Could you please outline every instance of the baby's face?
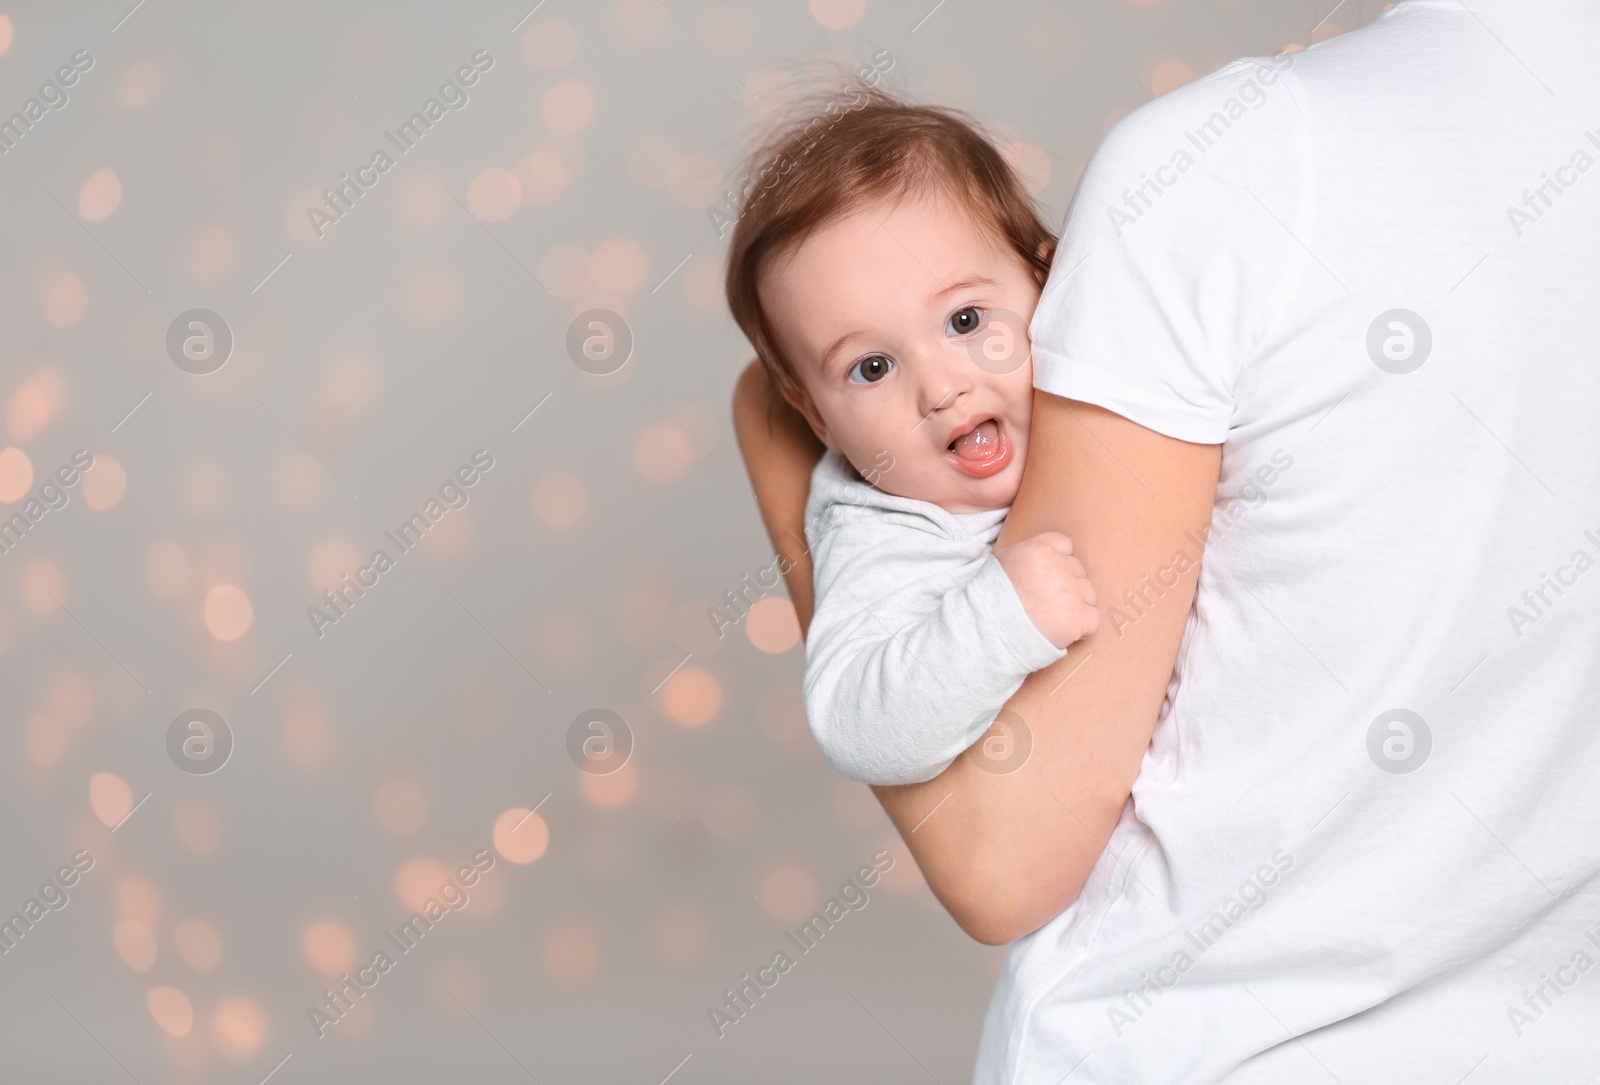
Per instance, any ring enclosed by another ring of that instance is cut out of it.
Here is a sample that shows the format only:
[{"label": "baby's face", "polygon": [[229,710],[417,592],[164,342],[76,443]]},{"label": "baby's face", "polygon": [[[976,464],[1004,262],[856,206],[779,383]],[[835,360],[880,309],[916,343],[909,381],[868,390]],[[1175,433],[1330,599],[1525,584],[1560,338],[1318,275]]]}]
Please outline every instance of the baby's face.
[{"label": "baby's face", "polygon": [[867,480],[888,493],[925,500],[957,513],[1005,507],[1017,493],[1027,444],[1032,396],[1031,352],[1026,330],[1040,291],[1024,262],[955,202],[942,195],[863,209],[813,234],[786,260],[777,262],[761,280],[762,297],[775,336],[811,401],[797,404],[827,448],[844,455]]}]

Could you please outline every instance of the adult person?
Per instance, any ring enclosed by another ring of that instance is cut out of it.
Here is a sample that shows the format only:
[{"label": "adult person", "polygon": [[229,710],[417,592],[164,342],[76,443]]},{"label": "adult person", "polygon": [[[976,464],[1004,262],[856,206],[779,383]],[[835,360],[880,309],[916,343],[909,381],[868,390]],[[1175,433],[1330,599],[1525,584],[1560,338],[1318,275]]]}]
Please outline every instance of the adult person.
[{"label": "adult person", "polygon": [[[1287,58],[1238,62],[1151,103],[1116,126],[1088,166],[1032,326],[1036,395],[1030,462],[999,547],[1047,529],[1071,536],[1103,603],[1101,631],[1028,681],[1010,703],[1032,750],[1019,770],[997,775],[991,758],[962,758],[931,782],[876,791],[941,901],[974,938],[1012,943],[985,1026],[977,1082],[1579,1082],[1600,1066],[1600,788],[1600,672],[1600,425],[1600,83],[1595,2],[1402,0],[1371,25]],[[763,375],[749,368],[734,395],[739,438],[774,546],[795,562],[788,585],[804,624],[812,597],[799,524],[815,444],[792,417],[769,421]]]}]

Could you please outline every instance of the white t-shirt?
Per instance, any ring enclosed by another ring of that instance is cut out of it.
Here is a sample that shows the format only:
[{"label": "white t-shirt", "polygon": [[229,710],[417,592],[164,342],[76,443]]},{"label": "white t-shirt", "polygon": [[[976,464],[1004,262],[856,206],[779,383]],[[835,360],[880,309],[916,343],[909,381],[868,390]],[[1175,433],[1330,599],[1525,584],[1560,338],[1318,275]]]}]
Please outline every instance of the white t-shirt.
[{"label": "white t-shirt", "polygon": [[[983,1035],[976,1080],[987,1085],[1386,1083],[1578,1083],[1600,1069],[1600,394],[1600,68],[1594,61],[1595,3],[1405,0],[1366,27],[1286,58],[1240,61],[1152,103],[1116,125],[1086,171],[1031,330],[1038,388],[1105,407],[1170,437],[1225,446],[1212,528],[1171,685],[1129,805],[1076,903],[1010,948]],[[1142,582],[1112,625],[1172,601]]]}]

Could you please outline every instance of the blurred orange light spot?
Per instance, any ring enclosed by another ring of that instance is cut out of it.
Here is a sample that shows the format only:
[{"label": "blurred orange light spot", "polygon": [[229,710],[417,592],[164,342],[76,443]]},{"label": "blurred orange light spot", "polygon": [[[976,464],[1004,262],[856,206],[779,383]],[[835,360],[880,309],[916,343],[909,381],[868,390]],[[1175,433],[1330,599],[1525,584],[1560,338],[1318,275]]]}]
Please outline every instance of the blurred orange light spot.
[{"label": "blurred orange light spot", "polygon": [[425,173],[406,179],[397,192],[394,205],[397,214],[402,221],[411,226],[423,226],[435,224],[445,214],[451,203],[449,193],[441,179],[436,174]]},{"label": "blurred orange light spot", "polygon": [[224,227],[214,226],[204,230],[195,241],[189,252],[189,265],[196,277],[203,282],[212,282],[221,279],[233,268],[237,253],[237,243],[232,233]]},{"label": "blurred orange light spot", "polygon": [[23,578],[22,593],[24,604],[31,613],[42,616],[57,612],[67,592],[65,572],[58,563],[48,558],[39,558],[32,561],[26,566]]},{"label": "blurred orange light spot", "polygon": [[536,480],[532,497],[535,515],[544,526],[556,530],[570,529],[582,521],[588,509],[588,492],[583,480],[571,472],[556,471],[546,473]]},{"label": "blurred orange light spot", "polygon": [[712,720],[720,709],[722,697],[720,684],[710,672],[699,668],[685,667],[671,677],[661,691],[665,713],[674,721],[689,727],[698,727]]},{"label": "blurred orange light spot", "polygon": [[147,997],[147,1004],[152,1017],[160,1028],[169,1035],[180,1038],[188,1035],[192,1028],[194,1017],[193,1007],[188,997],[175,987],[161,986],[151,988]]},{"label": "blurred orange light spot", "polygon": [[419,858],[408,861],[401,866],[396,878],[396,891],[404,906],[414,912],[421,911],[426,901],[433,899],[444,903],[438,896],[441,887],[452,879],[453,872],[434,860]]},{"label": "blurred orange light spot", "polygon": [[140,109],[154,102],[159,96],[164,84],[164,75],[160,66],[152,60],[141,60],[132,65],[123,76],[117,87],[117,97],[120,105],[129,109]]},{"label": "blurred orange light spot", "polygon": [[809,871],[799,865],[782,865],[773,869],[762,881],[759,896],[764,909],[774,920],[786,924],[796,923],[813,913],[819,902],[815,879]]},{"label": "blurred orange light spot", "polygon": [[82,475],[82,489],[85,503],[90,510],[103,511],[115,507],[125,495],[127,482],[125,470],[118,460],[102,452],[94,457],[94,469]]},{"label": "blurred orange light spot", "polygon": [[587,773],[582,774],[581,785],[585,799],[595,806],[604,809],[613,809],[623,807],[631,801],[637,791],[637,775],[634,764],[630,761],[617,770],[603,775]]},{"label": "blurred orange light spot", "polygon": [[253,1055],[263,1042],[267,1028],[266,1016],[258,1004],[250,999],[236,996],[222,999],[213,1012],[211,1027],[213,1038],[219,1051],[232,1061],[243,1062]]},{"label": "blurred orange light spot", "polygon": [[569,78],[553,85],[540,97],[539,112],[541,120],[555,133],[569,135],[582,130],[592,122],[597,112],[597,100],[593,89],[581,79]]},{"label": "blurred orange light spot", "polygon": [[561,986],[574,987],[587,985],[598,977],[604,958],[604,949],[599,933],[592,924],[585,921],[571,921],[553,927],[543,941],[541,957],[545,970],[550,979]]},{"label": "blurred orange light spot", "polygon": [[14,391],[7,403],[6,419],[9,435],[13,440],[24,441],[33,437],[54,420],[65,403],[66,395],[63,379],[53,370],[41,369],[29,380]]},{"label": "blurred orange light spot", "polygon": [[770,654],[782,654],[800,642],[801,634],[795,609],[789,599],[779,596],[768,596],[757,601],[750,609],[744,621],[745,631],[750,641],[758,650]]},{"label": "blurred orange light spot", "polygon": [[157,944],[155,935],[149,926],[136,920],[124,919],[118,921],[113,928],[113,941],[118,955],[129,968],[139,972],[146,972],[154,965],[157,955]]},{"label": "blurred orange light spot", "polygon": [[356,957],[356,945],[350,932],[343,925],[329,921],[317,921],[307,925],[302,934],[302,946],[308,960],[314,968],[329,975],[338,975],[354,965]]},{"label": "blurred orange light spot", "polygon": [[467,195],[467,205],[475,216],[486,222],[500,222],[510,218],[521,204],[523,195],[522,186],[517,176],[512,171],[499,167],[491,167],[478,173],[469,184]]},{"label": "blurred orange light spot", "polygon": [[90,777],[89,796],[91,807],[97,818],[109,828],[117,825],[132,811],[133,799],[131,788],[121,777],[109,772],[99,772]]},{"label": "blurred orange light spot", "polygon": [[0,502],[12,503],[17,501],[26,495],[33,482],[34,474],[32,462],[25,452],[11,445],[0,452]]},{"label": "blurred orange light spot", "polygon": [[122,196],[122,186],[118,174],[111,167],[102,167],[90,175],[81,188],[78,203],[79,217],[89,221],[105,220],[118,209]]},{"label": "blurred orange light spot", "polygon": [[659,35],[666,29],[671,20],[670,10],[656,0],[616,0],[612,6],[612,26],[625,38],[634,42],[642,42]]},{"label": "blurred orange light spot", "polygon": [[1018,175],[1028,193],[1038,197],[1049,184],[1053,174],[1053,162],[1048,152],[1036,144],[1018,140],[1009,143],[1001,149],[1003,156]]},{"label": "blurred orange light spot", "polygon": [[67,728],[74,729],[82,726],[90,720],[96,708],[97,700],[94,684],[87,674],[76,669],[64,668],[56,671],[51,678],[48,702],[51,711]]},{"label": "blurred orange light spot", "polygon": [[703,210],[711,205],[719,196],[723,185],[722,169],[716,161],[708,156],[697,154],[684,154],[676,160],[669,171],[666,183],[671,197],[681,205],[694,210]]},{"label": "blurred orange light spot", "polygon": [[692,307],[701,313],[718,313],[724,303],[723,283],[723,268],[718,260],[701,257],[693,259],[680,273],[682,294]]},{"label": "blurred orange light spot", "polygon": [[642,284],[648,269],[648,254],[642,245],[632,238],[618,237],[602,242],[596,249],[591,259],[591,271],[596,286],[611,293],[624,294],[634,291]]},{"label": "blurred orange light spot", "polygon": [[313,701],[304,701],[293,705],[286,710],[282,726],[283,739],[290,756],[299,767],[310,769],[323,769],[331,763],[337,748],[337,735],[325,709],[321,704]]},{"label": "blurred orange light spot", "polygon": [[60,274],[50,281],[45,294],[45,311],[47,321],[52,328],[63,329],[73,326],[82,320],[88,312],[89,294],[86,285],[81,278],[69,272]]},{"label": "blurred orange light spot", "polygon": [[118,917],[137,920],[153,928],[159,920],[162,908],[161,894],[153,882],[138,876],[125,876],[115,881],[114,894]]},{"label": "blurred orange light spot", "polygon": [[25,743],[31,761],[40,768],[51,768],[59,762],[65,751],[67,734],[65,726],[50,714],[35,711],[29,715],[25,730]]},{"label": "blurred orange light spot", "polygon": [[494,846],[502,857],[515,864],[525,864],[534,862],[544,854],[548,846],[549,834],[547,825],[538,814],[521,807],[513,807],[503,812],[495,821],[492,834]]},{"label": "blurred orange light spot", "polygon": [[857,24],[865,14],[867,0],[810,0],[809,6],[812,16],[819,24],[828,29],[837,30],[847,29]]},{"label": "blurred orange light spot", "polygon": [[272,477],[272,488],[275,499],[284,507],[294,509],[309,508],[322,494],[327,477],[315,459],[303,450],[297,447],[285,451],[274,466]]},{"label": "blurred orange light spot", "polygon": [[713,52],[725,55],[738,52],[749,46],[755,35],[755,22],[748,9],[730,3],[709,9],[698,20],[698,35]]},{"label": "blurred orange light spot", "polygon": [[250,598],[241,588],[232,584],[217,584],[208,591],[204,603],[204,622],[209,633],[219,641],[232,642],[244,636],[252,624],[253,610]]},{"label": "blurred orange light spot", "polygon": [[180,956],[189,967],[200,972],[210,972],[220,963],[223,950],[221,937],[213,925],[205,921],[192,919],[178,922],[173,929],[174,942]]},{"label": "blurred orange light spot", "polygon": [[1168,58],[1161,61],[1155,66],[1152,78],[1151,87],[1158,96],[1165,94],[1193,80],[1197,74],[1192,67],[1175,59]]},{"label": "blurred orange light spot", "polygon": [[343,537],[324,539],[314,545],[309,558],[308,567],[310,583],[314,590],[338,590],[343,575],[350,574],[354,582],[356,570],[365,563],[365,556],[354,540]]},{"label": "blurred orange light spot", "polygon": [[192,856],[203,857],[214,853],[221,842],[223,831],[222,822],[214,807],[204,800],[192,799],[179,802],[174,812],[174,828],[180,843]]},{"label": "blurred orange light spot", "polygon": [[428,801],[419,785],[409,778],[394,777],[380,784],[374,793],[374,813],[381,827],[396,837],[408,837],[420,831],[428,817]]},{"label": "blurred orange light spot", "polygon": [[574,172],[566,159],[549,146],[538,146],[516,164],[515,172],[522,187],[523,202],[530,206],[546,206],[556,201],[573,178]]}]

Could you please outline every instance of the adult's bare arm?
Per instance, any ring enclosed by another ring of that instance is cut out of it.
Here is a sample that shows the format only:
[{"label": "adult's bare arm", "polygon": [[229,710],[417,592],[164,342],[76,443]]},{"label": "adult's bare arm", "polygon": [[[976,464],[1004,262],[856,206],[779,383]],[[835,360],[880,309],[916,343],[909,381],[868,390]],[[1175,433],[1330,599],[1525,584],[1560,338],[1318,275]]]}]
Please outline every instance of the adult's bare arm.
[{"label": "adult's bare arm", "polygon": [[[1036,391],[1031,443],[1023,485],[998,542],[1003,546],[1048,529],[1068,533],[1098,592],[1102,613],[1101,632],[1074,645],[1064,661],[1031,677],[1006,706],[1027,722],[1034,747],[1027,764],[1011,775],[991,775],[970,757],[960,758],[940,776],[922,784],[874,788],[938,898],[972,938],[996,945],[1042,926],[1074,900],[1125,805],[1164,695],[1193,596],[1201,541],[1209,522],[1220,464],[1220,446],[1191,444],[1163,436],[1104,409]],[[741,377],[734,402],[735,427],[775,547],[796,561],[786,578],[803,630],[809,623],[813,601],[810,560],[799,543],[810,471],[820,450],[797,414],[787,426],[767,423],[769,384],[757,365]],[[1170,566],[1180,550],[1189,569],[1158,598],[1142,579]],[[1109,612],[1135,613],[1122,599],[1123,590],[1145,593],[1132,626]]]},{"label": "adult's bare arm", "polygon": [[760,361],[750,362],[736,383],[732,408],[735,433],[757,498],[764,525],[781,562],[789,596],[796,609],[802,631],[808,628],[814,605],[813,568],[804,533],[804,513],[812,470],[825,450],[801,415],[778,395]]},{"label": "adult's bare arm", "polygon": [[[1220,466],[1220,445],[1195,445],[1164,436],[1105,409],[1035,391],[1030,446],[1023,483],[996,547],[1048,530],[1066,532],[1097,590],[1102,617],[1100,632],[1073,645],[1064,660],[1030,677],[1006,707],[1020,716],[1031,733],[1032,753],[1023,766],[1009,775],[994,775],[969,753],[931,782],[875,789],[937,897],[968,934],[983,943],[1002,944],[1038,928],[1074,901],[1124,808],[1168,686],[1198,576],[1199,546],[1209,523]],[[1162,569],[1170,582],[1177,553],[1187,554],[1183,573],[1159,594],[1148,586]],[[1146,597],[1135,609],[1124,600],[1126,590]],[[1113,607],[1129,617],[1142,612],[1132,623],[1112,616]]]}]

